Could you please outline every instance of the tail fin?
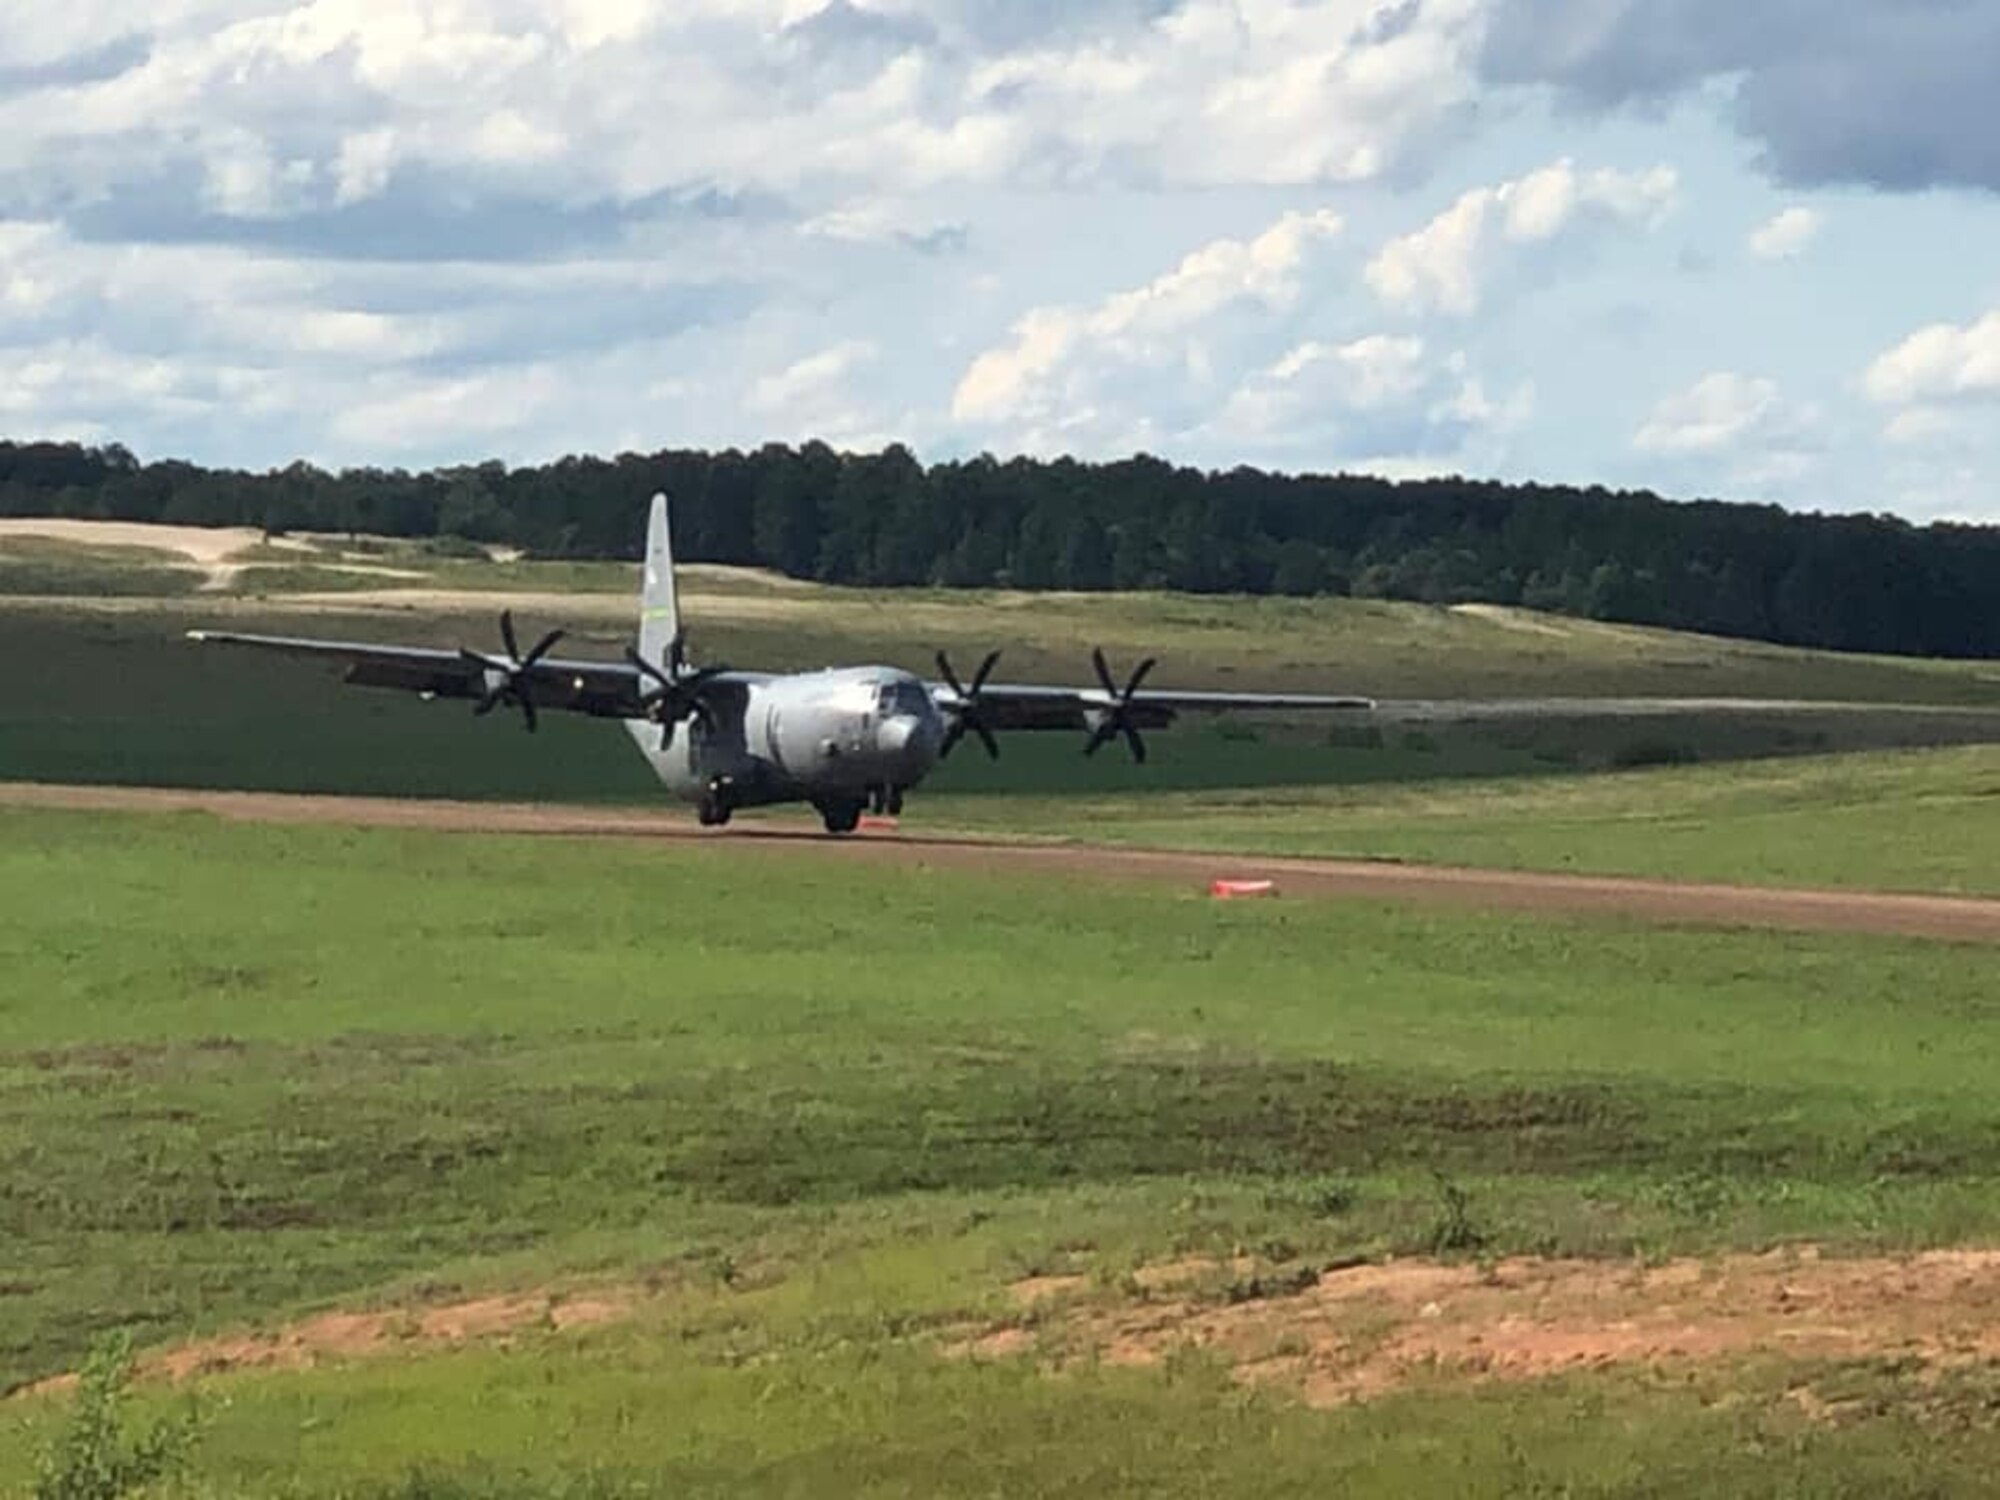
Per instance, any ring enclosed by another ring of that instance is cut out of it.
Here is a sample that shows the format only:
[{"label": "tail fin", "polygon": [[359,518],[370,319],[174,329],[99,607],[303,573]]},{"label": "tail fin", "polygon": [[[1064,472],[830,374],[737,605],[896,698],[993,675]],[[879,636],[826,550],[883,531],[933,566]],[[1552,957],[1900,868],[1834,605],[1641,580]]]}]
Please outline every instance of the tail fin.
[{"label": "tail fin", "polygon": [[670,646],[680,629],[667,502],[666,495],[656,493],[652,498],[645,554],[638,650],[648,662],[665,667]]}]

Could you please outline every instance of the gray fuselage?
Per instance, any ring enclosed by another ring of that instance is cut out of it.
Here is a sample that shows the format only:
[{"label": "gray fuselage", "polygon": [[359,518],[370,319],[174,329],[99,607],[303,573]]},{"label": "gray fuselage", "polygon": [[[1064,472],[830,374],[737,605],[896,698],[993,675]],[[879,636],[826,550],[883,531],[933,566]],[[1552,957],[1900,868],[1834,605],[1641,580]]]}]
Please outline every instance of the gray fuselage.
[{"label": "gray fuselage", "polygon": [[730,801],[739,808],[802,800],[822,804],[861,800],[876,788],[900,790],[919,785],[937,760],[946,725],[923,682],[906,671],[877,666],[783,675],[733,674],[714,683],[704,694],[713,716],[712,728],[689,719],[667,728],[645,720],[626,720],[628,730],[663,785],[676,797],[696,804],[708,797],[719,778],[731,784]]}]

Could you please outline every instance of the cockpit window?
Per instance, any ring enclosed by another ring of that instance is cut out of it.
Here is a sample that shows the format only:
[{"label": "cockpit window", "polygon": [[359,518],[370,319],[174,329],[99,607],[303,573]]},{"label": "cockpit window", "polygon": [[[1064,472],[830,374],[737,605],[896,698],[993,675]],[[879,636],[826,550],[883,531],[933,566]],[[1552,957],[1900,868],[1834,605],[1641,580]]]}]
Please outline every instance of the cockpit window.
[{"label": "cockpit window", "polygon": [[928,705],[928,696],[920,684],[905,680],[881,685],[878,698],[878,712],[882,717],[901,716],[921,716]]}]

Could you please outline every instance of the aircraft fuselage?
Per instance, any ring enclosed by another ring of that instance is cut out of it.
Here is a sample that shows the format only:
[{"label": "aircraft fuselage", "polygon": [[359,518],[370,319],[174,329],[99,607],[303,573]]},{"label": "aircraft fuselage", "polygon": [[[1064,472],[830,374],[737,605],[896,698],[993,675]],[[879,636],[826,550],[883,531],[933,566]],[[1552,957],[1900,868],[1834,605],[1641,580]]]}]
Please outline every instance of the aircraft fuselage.
[{"label": "aircraft fuselage", "polygon": [[717,822],[737,808],[801,801],[811,802],[833,821],[871,804],[895,807],[903,791],[919,784],[934,766],[945,735],[945,722],[920,678],[898,668],[873,666],[768,676],[736,674],[705,692],[709,723],[690,718],[664,727],[648,720],[626,720],[628,731],[665,788],[676,797],[699,806]]}]

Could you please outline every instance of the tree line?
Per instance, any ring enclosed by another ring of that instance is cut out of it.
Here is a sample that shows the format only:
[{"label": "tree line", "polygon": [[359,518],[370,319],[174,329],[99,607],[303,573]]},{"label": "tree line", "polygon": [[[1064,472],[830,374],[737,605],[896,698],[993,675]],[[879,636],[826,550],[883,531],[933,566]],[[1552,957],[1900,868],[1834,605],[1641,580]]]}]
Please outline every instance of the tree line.
[{"label": "tree line", "polygon": [[418,472],[370,467],[330,472],[304,463],[257,473],[139,459],[120,445],[0,441],[0,513],[432,537],[510,544],[547,558],[636,558],[647,497],[657,488],[672,495],[677,553],[685,559],[771,568],[799,578],[854,585],[1355,595],[1445,604],[1483,602],[1824,648],[1954,656],[2000,656],[2000,528],[1939,523],[1920,527],[1890,516],[1797,514],[1771,505],[1668,501],[1652,493],[1449,478],[1396,482],[1368,476],[1193,470],[1143,455],[1108,463],[979,458],[924,465],[900,445],[875,454],[842,454],[819,442],[716,452],[677,449],[511,467],[497,461]]}]

